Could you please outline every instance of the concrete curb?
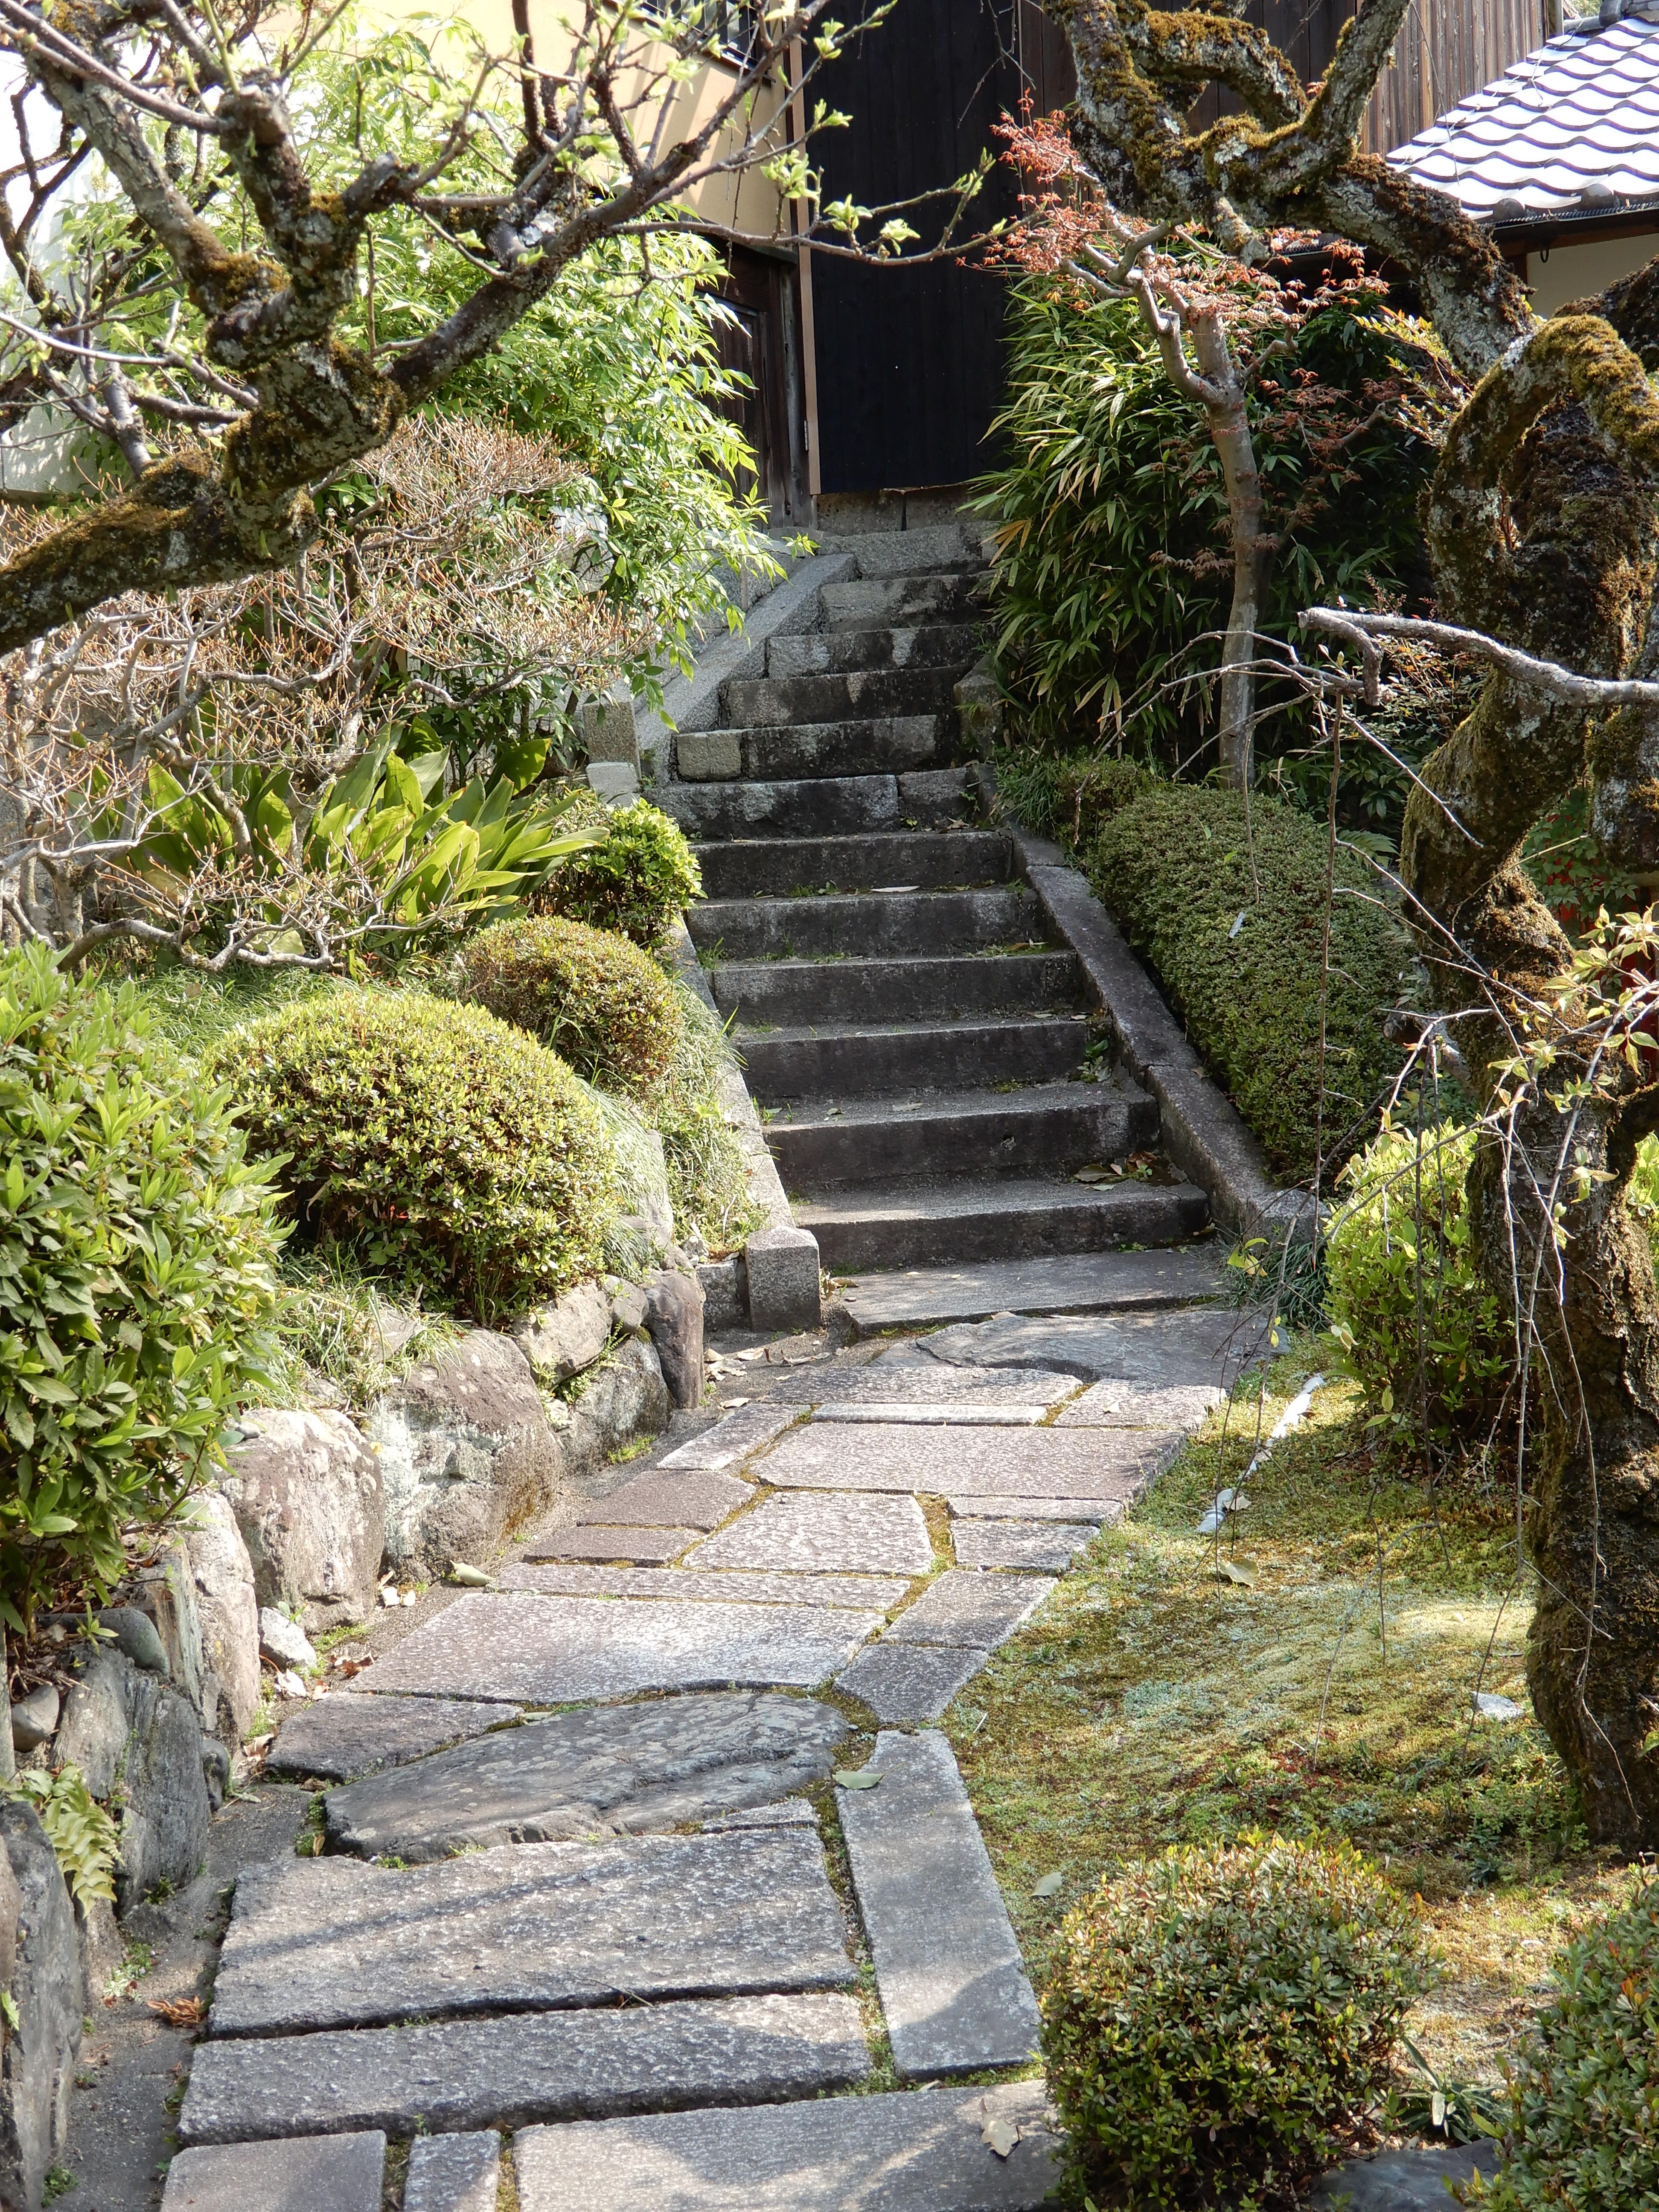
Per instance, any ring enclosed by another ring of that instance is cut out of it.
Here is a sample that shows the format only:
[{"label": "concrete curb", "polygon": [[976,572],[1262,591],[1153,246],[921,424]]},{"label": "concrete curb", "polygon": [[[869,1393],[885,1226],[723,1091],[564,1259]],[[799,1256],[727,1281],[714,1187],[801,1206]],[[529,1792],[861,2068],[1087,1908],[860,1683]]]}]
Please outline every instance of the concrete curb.
[{"label": "concrete curb", "polygon": [[1272,1179],[1258,1142],[1216,1083],[1109,915],[1058,846],[1017,828],[1012,830],[1016,855],[1055,929],[1081,961],[1090,988],[1111,1026],[1118,1063],[1159,1103],[1164,1147],[1184,1175],[1206,1190],[1217,1222],[1239,1238],[1307,1237],[1312,1231],[1316,1207],[1310,1194],[1280,1187]]}]

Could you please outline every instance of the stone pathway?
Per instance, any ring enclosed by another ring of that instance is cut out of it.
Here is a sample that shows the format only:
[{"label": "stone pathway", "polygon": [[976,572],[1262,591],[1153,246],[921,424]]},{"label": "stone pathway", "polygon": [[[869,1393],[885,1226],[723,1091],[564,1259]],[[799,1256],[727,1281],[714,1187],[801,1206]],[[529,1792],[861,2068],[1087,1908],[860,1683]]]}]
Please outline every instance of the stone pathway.
[{"label": "stone pathway", "polygon": [[322,1787],[322,1853],[255,1866],[238,1881],[204,2038],[195,2051],[163,2205],[252,2212],[381,2212],[389,2148],[412,2137],[402,2212],[493,2212],[506,2158],[526,2212],[1024,2212],[1048,2200],[1057,2170],[1039,2079],[1037,2005],[947,1737],[931,1723],[1050,1594],[1078,1551],[1146,1489],[1237,1363],[1236,1316],[1161,1313],[1146,1335],[1002,1317],[766,1376],[771,1389],[623,1478],[576,1523],[534,1540],[495,1589],[461,1593],[351,1680],[284,1723],[269,1769]]}]

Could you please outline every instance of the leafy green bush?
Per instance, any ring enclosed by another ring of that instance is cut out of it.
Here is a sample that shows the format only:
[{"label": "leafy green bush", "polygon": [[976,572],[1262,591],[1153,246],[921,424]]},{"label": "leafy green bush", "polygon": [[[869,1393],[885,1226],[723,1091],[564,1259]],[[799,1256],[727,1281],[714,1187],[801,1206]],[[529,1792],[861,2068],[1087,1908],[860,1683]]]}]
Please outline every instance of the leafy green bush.
[{"label": "leafy green bush", "polygon": [[1110,807],[1083,858],[1091,884],[1159,975],[1166,994],[1278,1170],[1301,1178],[1313,1169],[1323,1085],[1322,1158],[1329,1164],[1370,1130],[1382,1091],[1401,1060],[1382,1034],[1382,1016],[1399,1001],[1410,950],[1396,920],[1376,902],[1376,883],[1360,860],[1338,848],[1327,971],[1324,959],[1327,842],[1324,828],[1280,801],[1144,777],[1115,805],[1109,791],[1095,803]]},{"label": "leafy green bush", "polygon": [[625,935],[648,950],[659,946],[681,908],[702,894],[697,860],[677,823],[643,799],[611,811],[596,799],[578,804],[567,817],[572,826],[597,824],[607,830],[604,842],[568,859],[532,904],[538,909]]},{"label": "leafy green bush", "polygon": [[210,1462],[227,1419],[264,1381],[276,1247],[269,1170],[249,1164],[226,1096],[159,1038],[130,984],[115,992],[61,974],[43,946],[0,957],[0,1415],[6,1472],[0,1482],[0,1617],[21,1630],[46,1588],[77,1597],[88,1584],[105,1592],[125,1569],[122,1533],[131,1523],[164,1521]]},{"label": "leafy green bush", "polygon": [[1332,1324],[1378,1423],[1405,1431],[1419,1431],[1426,1413],[1429,1440],[1454,1446],[1474,1446],[1491,1430],[1513,1360],[1514,1340],[1503,1302],[1482,1284],[1477,1270],[1464,1184],[1475,1151],[1476,1130],[1443,1122],[1419,1134],[1414,1128],[1388,1127],[1340,1173],[1341,1202],[1334,1219],[1327,1255]]},{"label": "leafy green bush", "polygon": [[1237,1844],[1177,1847],[1103,1884],[1064,1923],[1060,1956],[1042,2000],[1046,2080],[1066,2132],[1069,2175],[1089,2202],[1136,2209],[1212,2204],[1243,2212],[1284,2196],[1329,2160],[1382,2081],[1406,2011],[1427,1984],[1421,1946],[1409,1911],[1349,1845],[1315,1846],[1259,1837]]},{"label": "leafy green bush", "polygon": [[1556,1992],[1542,2008],[1510,2069],[1506,2161],[1491,2180],[1471,2188],[1465,2200],[1503,2212],[1645,2212],[1659,2200],[1659,1885],[1651,1884],[1572,1943],[1553,1970]]},{"label": "leafy green bush", "polygon": [[482,1320],[520,1309],[597,1268],[612,1193],[610,1158],[594,1108],[562,1061],[532,1039],[483,1010],[411,992],[340,991],[276,1012],[225,1036],[210,1060],[214,1074],[234,1085],[251,1150],[287,1159],[283,1179],[302,1229],[319,1243],[343,1245],[393,1285],[467,1305]]},{"label": "leafy green bush", "polygon": [[547,915],[501,923],[466,942],[459,960],[462,995],[539,1039],[593,1084],[647,1105],[661,1093],[673,1063],[684,1025],[679,1002],[669,980],[651,957],[623,935]]}]

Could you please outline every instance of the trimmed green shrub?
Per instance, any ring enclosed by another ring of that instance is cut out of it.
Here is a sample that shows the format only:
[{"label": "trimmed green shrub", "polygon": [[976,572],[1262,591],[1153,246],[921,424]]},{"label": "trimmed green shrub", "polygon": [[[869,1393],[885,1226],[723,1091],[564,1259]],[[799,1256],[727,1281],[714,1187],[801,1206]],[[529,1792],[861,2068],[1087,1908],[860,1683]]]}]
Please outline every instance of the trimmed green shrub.
[{"label": "trimmed green shrub", "polygon": [[1414,1128],[1385,1127],[1367,1150],[1346,1164],[1326,1255],[1333,1328],[1379,1425],[1406,1431],[1419,1431],[1426,1412],[1429,1441],[1455,1447],[1474,1446],[1491,1431],[1514,1358],[1514,1337],[1503,1302],[1480,1279],[1464,1186],[1475,1152],[1476,1131],[1443,1122],[1419,1134]]},{"label": "trimmed green shrub", "polygon": [[548,1045],[592,1084],[647,1104],[661,1094],[681,1042],[684,1021],[673,987],[659,965],[627,937],[552,915],[506,921],[483,932],[464,945],[459,960],[462,994]]},{"label": "trimmed green shrub", "polygon": [[608,830],[604,842],[565,860],[532,903],[537,911],[556,914],[602,930],[618,932],[649,950],[660,945],[678,913],[702,892],[696,857],[677,823],[643,799],[610,811],[596,797],[574,806],[562,819],[571,830],[604,824]]},{"label": "trimmed green shrub", "polygon": [[[1193,1042],[1203,1053],[1278,1171],[1301,1179],[1314,1169],[1323,1085],[1322,1157],[1328,1166],[1370,1133],[1383,1091],[1401,1059],[1382,1034],[1383,1016],[1399,1002],[1411,955],[1402,929],[1378,901],[1375,879],[1358,859],[1338,848],[1329,925],[1328,970],[1323,965],[1328,844],[1323,826],[1273,799],[1144,777],[1111,811],[1083,854],[1088,879],[1137,950],[1149,960]],[[1322,988],[1324,1049],[1320,1051]]]},{"label": "trimmed green shrub", "polygon": [[1555,1993],[1542,2008],[1510,2069],[1506,2160],[1494,2178],[1470,2187],[1464,2201],[1504,2212],[1647,2212],[1659,2199],[1659,1884],[1650,1884],[1622,1910],[1608,1916],[1571,1944],[1553,1969]]},{"label": "trimmed green shrub", "polygon": [[277,1243],[269,1169],[249,1164],[227,1097],[159,1036],[131,984],[114,992],[62,974],[43,946],[0,957],[0,1617],[22,1631],[45,1591],[73,1601],[91,1587],[104,1594],[125,1571],[124,1530],[167,1519],[216,1455],[221,1431],[240,1404],[264,1385]]},{"label": "trimmed green shrub", "polygon": [[1091,2203],[1134,2207],[1223,2206],[1243,2212],[1286,2196],[1340,2151],[1344,2133],[1380,2088],[1407,2010],[1428,1984],[1425,1962],[1411,1912],[1352,1849],[1253,1837],[1238,1844],[1175,1848],[1103,1883],[1064,1922],[1060,1956],[1041,2002],[1046,2078],[1066,2131],[1069,2177]]},{"label": "trimmed green shrub", "polygon": [[251,1150],[286,1160],[283,1179],[304,1231],[320,1243],[341,1245],[394,1285],[468,1307],[481,1321],[518,1310],[599,1267],[605,1218],[613,1208],[612,1170],[598,1114],[571,1072],[554,1053],[483,1010],[417,993],[345,990],[279,1011],[224,1037],[209,1065],[234,1088]]}]

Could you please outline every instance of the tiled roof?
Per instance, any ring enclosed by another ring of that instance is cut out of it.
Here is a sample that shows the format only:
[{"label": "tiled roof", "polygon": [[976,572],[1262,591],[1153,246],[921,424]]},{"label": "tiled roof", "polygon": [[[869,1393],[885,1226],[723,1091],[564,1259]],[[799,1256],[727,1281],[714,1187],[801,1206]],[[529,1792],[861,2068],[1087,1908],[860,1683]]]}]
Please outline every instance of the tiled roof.
[{"label": "tiled roof", "polygon": [[1476,219],[1514,222],[1546,214],[1606,214],[1628,204],[1659,201],[1659,23],[1632,14],[1601,28],[1594,22],[1553,39],[1442,116],[1432,127],[1388,154],[1387,160],[1417,180],[1448,191]]}]

